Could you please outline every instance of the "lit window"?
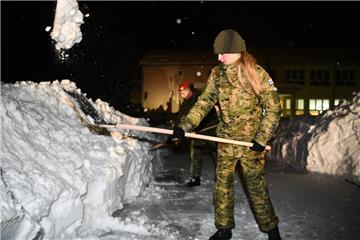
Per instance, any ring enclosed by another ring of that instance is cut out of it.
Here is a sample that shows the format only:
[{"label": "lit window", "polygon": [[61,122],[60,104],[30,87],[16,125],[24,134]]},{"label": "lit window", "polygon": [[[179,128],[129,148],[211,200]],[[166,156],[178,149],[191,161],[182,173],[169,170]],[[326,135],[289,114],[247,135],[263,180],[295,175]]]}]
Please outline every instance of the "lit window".
[{"label": "lit window", "polygon": [[316,99],[316,110],[322,110],[322,99]]},{"label": "lit window", "polygon": [[290,99],[286,99],[286,109],[289,110],[291,109],[291,100]]},{"label": "lit window", "polygon": [[283,109],[282,114],[281,116],[284,117],[290,117],[291,115],[291,96],[289,95],[281,95],[280,93],[280,101],[282,109]]},{"label": "lit window", "polygon": [[296,99],[296,108],[295,113],[297,116],[305,114],[304,113],[304,99]]},{"label": "lit window", "polygon": [[328,110],[330,108],[329,99],[323,99],[323,109],[321,110]]},{"label": "lit window", "polygon": [[296,116],[303,115],[304,115],[304,111],[302,110],[296,110],[295,112]]},{"label": "lit window", "polygon": [[309,114],[315,116],[319,115],[319,111],[315,110],[309,110]]},{"label": "lit window", "polygon": [[334,106],[337,106],[344,101],[346,100],[344,99],[335,99],[334,102]]},{"label": "lit window", "polygon": [[315,104],[316,100],[315,102],[315,99],[310,99],[309,102],[309,110],[315,110],[316,109]]},{"label": "lit window", "polygon": [[296,102],[296,109],[299,110],[304,110],[304,99],[297,99]]},{"label": "lit window", "polygon": [[329,99],[310,99],[309,102],[309,113],[312,115],[317,115],[321,113],[325,110],[328,110],[330,106],[329,101]]}]

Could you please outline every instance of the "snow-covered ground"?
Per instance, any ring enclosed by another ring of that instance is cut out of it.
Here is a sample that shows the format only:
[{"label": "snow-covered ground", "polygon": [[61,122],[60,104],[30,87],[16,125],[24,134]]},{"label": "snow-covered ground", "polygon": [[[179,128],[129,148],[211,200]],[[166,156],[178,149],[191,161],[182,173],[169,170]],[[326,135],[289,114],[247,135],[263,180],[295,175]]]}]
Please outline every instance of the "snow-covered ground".
[{"label": "snow-covered ground", "polygon": [[[307,240],[311,239],[322,240],[354,240],[360,238],[360,230],[358,226],[360,221],[360,192],[358,187],[336,178],[320,174],[301,174],[285,169],[275,161],[268,159],[266,168],[267,172],[267,184],[277,214],[280,220],[279,227],[285,240]],[[156,226],[162,226],[163,231],[159,235],[145,238],[140,235],[128,234],[122,239],[208,239],[216,230],[214,224],[214,214],[212,202],[212,194],[214,183],[214,165],[209,155],[205,160],[201,186],[189,189],[183,185],[189,175],[189,153],[175,153],[165,158],[165,170],[159,173],[152,184],[155,188],[151,190],[155,197],[140,198],[128,205],[117,214],[122,218],[126,217],[133,219],[144,215],[151,219],[148,224]],[[255,222],[240,183],[239,178],[235,178],[235,219],[236,227],[233,231],[233,239],[240,240],[267,240],[267,235],[260,232]],[[116,239],[115,236],[108,235],[108,239]],[[168,233],[170,237],[166,237],[166,230]],[[161,198],[157,199],[160,193]]]},{"label": "snow-covered ground", "polygon": [[[215,230],[213,223],[212,193],[214,172],[212,160],[205,161],[202,186],[188,190],[183,184],[189,175],[188,154],[172,154],[168,151],[159,150],[148,152],[150,146],[155,142],[163,141],[165,136],[146,133],[121,130],[113,132],[95,132],[83,123],[65,98],[62,88],[81,93],[73,82],[66,80],[38,83],[20,82],[14,84],[1,84],[1,190],[0,199],[1,239],[39,239],[41,235],[45,239],[207,239]],[[351,161],[351,166],[359,166],[358,148],[359,95],[355,95],[354,99],[314,119],[304,117],[282,125],[273,144],[273,158],[269,158],[270,166],[277,167],[268,169],[268,184],[276,210],[281,220],[280,228],[286,239],[359,239],[360,205],[360,193],[358,187],[342,180],[358,181],[358,170],[349,171],[344,166],[344,161]],[[237,227],[234,231],[234,239],[266,239],[265,235],[259,232],[238,181],[236,185],[236,219]],[[99,99],[95,101],[88,99],[108,122],[138,125],[147,125],[146,121],[126,116]],[[298,174],[283,167],[284,163],[292,168],[320,174]],[[318,152],[332,153],[327,159]],[[317,164],[309,162],[317,159],[321,162]],[[324,176],[320,173],[337,177]],[[326,163],[327,168],[321,166]]]}]

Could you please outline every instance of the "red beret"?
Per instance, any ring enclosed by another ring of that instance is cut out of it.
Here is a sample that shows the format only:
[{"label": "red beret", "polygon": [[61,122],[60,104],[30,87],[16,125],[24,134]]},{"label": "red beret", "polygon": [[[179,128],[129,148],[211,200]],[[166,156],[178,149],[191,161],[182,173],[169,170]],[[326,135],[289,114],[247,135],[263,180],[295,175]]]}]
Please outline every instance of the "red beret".
[{"label": "red beret", "polygon": [[179,87],[179,91],[181,91],[190,87],[190,82],[187,80],[186,80],[182,82]]}]

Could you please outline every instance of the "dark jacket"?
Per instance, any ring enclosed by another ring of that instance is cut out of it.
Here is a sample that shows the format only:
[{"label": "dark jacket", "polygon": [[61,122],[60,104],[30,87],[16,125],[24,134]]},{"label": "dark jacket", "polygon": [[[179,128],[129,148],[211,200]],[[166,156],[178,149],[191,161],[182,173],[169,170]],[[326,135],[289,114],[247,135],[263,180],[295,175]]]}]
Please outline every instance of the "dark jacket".
[{"label": "dark jacket", "polygon": [[[199,96],[201,95],[201,91],[198,90],[194,88],[191,88],[192,93],[193,93],[191,97],[188,99],[184,99],[184,100],[180,107],[177,118],[177,125],[184,120],[184,119],[190,111],[197,101]],[[218,123],[218,117],[215,108],[213,107],[209,113],[204,118],[199,125],[194,131],[196,132],[210,126],[217,125]],[[214,128],[213,131],[208,131],[213,133],[215,129]],[[208,134],[207,130],[204,134]]]}]

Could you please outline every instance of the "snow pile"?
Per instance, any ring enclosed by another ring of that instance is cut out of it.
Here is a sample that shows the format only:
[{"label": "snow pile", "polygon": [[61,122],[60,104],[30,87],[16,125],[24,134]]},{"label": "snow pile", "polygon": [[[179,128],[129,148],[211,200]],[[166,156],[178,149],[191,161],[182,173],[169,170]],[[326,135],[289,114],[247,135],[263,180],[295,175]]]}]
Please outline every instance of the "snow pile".
[{"label": "snow pile", "polygon": [[[154,156],[147,154],[150,143],[137,138],[141,137],[159,141],[159,135],[141,133],[138,137],[126,130],[109,134],[96,134],[83,124],[67,101],[61,88],[71,89],[80,92],[72,82],[64,80],[60,82],[43,82],[39,84],[31,82],[18,82],[14,84],[1,84],[2,90],[1,107],[1,175],[0,186],[1,190],[0,201],[1,235],[3,239],[32,239],[36,236],[42,236],[46,239],[69,239],[80,238],[84,239],[120,229],[131,231],[132,226],[110,216],[115,210],[123,208],[123,204],[131,201],[141,194],[152,179],[152,160]],[[89,101],[96,107],[107,122],[146,125],[143,119],[132,118],[114,110],[106,103],[98,100],[94,104],[91,99]],[[135,230],[147,233],[147,228]]]},{"label": "snow pile", "polygon": [[78,4],[76,0],[58,0],[57,2],[56,11],[53,29],[51,33],[51,38],[57,42],[55,46],[58,51],[63,50],[70,49],[74,44],[79,43],[82,39],[82,34],[80,29],[80,25],[83,24],[83,15],[79,8]]},{"label": "snow pile", "polygon": [[296,169],[335,175],[360,184],[360,93],[354,93],[353,100],[344,102],[332,111],[328,110],[321,115],[315,118],[307,116],[296,118],[280,125],[276,136],[273,142],[272,158],[288,165]]},{"label": "snow pile", "polygon": [[278,161],[283,164],[287,165],[289,167],[301,172],[306,171],[306,158],[308,155],[308,150],[305,146],[311,136],[308,132],[310,128],[310,126],[314,124],[315,120],[312,116],[307,115],[294,118],[290,120],[285,119],[281,119],[280,123],[273,141],[272,144],[272,150],[270,151],[271,159]]},{"label": "snow pile", "polygon": [[346,101],[338,108],[333,111],[328,111],[318,118],[312,132],[312,137],[308,143],[309,155],[307,158],[307,169],[311,171],[344,176],[348,179],[355,182],[360,183],[360,92],[355,94],[352,101]]}]

